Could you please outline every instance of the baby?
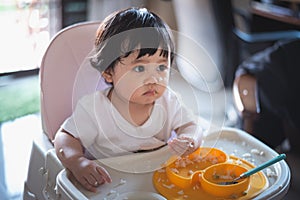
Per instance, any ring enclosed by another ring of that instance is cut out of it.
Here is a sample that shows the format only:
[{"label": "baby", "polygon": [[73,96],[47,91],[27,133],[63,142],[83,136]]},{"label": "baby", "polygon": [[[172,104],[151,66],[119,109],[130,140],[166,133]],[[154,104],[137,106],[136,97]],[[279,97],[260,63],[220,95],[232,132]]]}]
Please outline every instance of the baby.
[{"label": "baby", "polygon": [[58,157],[66,168],[70,170],[79,183],[88,190],[95,192],[97,187],[106,182],[111,183],[111,177],[104,167],[98,165],[94,160],[102,158],[155,150],[167,146],[178,155],[186,155],[192,153],[200,146],[202,135],[202,129],[198,122],[198,117],[194,116],[182,103],[178,97],[168,86],[169,78],[172,62],[174,58],[174,45],[169,27],[160,17],[144,8],[130,8],[111,14],[101,23],[97,32],[95,44],[95,54],[90,58],[92,66],[99,70],[102,77],[109,86],[107,89],[89,94],[80,99],[73,113],[62,125],[55,138],[54,143]]}]

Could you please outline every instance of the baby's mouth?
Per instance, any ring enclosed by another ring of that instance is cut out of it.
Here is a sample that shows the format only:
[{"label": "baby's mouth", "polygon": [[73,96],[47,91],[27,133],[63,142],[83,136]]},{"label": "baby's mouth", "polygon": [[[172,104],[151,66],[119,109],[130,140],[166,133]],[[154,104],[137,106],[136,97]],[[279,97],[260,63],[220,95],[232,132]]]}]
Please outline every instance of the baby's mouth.
[{"label": "baby's mouth", "polygon": [[142,94],[145,96],[154,96],[159,93],[155,90],[149,90],[144,93]]}]

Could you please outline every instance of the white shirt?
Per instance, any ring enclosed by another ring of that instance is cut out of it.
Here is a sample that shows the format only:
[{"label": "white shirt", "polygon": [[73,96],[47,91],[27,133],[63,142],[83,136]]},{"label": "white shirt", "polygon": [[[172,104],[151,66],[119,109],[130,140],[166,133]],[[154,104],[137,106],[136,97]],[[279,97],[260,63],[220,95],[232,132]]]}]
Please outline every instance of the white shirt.
[{"label": "white shirt", "polygon": [[63,123],[62,128],[71,134],[75,137],[80,139],[85,148],[96,158],[101,158],[127,154],[136,151],[157,148],[166,144],[166,143],[172,135],[172,131],[185,124],[191,122],[197,123],[197,118],[187,109],[183,105],[180,99],[171,89],[167,89],[163,95],[163,96],[156,100],[151,114],[148,120],[141,126],[136,126],[130,123],[125,119],[121,115],[107,97],[107,94],[110,88],[103,91],[98,91],[92,94],[87,95],[80,99],[72,115]]}]

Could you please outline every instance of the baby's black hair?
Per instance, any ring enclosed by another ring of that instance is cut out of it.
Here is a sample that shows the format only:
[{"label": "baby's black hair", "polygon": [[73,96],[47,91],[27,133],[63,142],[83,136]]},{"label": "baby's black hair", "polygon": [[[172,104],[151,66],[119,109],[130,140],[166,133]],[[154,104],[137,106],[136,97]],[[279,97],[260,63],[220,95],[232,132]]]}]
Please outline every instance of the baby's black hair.
[{"label": "baby's black hair", "polygon": [[105,19],[99,26],[95,43],[95,54],[91,59],[92,66],[102,72],[109,68],[113,69],[115,65],[120,59],[128,56],[134,51],[138,50],[138,58],[142,57],[146,55],[151,56],[155,54],[159,48],[161,50],[160,55],[167,58],[170,55],[171,64],[174,57],[174,44],[171,32],[168,26],[160,17],[144,8],[129,8],[112,14]]}]

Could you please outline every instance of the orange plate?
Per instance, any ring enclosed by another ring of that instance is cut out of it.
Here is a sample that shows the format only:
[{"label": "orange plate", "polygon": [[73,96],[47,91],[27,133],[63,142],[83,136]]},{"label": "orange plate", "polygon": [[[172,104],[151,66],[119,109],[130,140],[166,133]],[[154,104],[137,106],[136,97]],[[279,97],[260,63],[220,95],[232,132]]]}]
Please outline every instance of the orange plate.
[{"label": "orange plate", "polygon": [[235,178],[246,172],[248,169],[240,165],[229,163],[219,163],[221,164],[216,164],[209,167],[205,169],[201,175],[200,174],[199,179],[202,189],[207,192],[215,196],[226,197],[235,197],[233,196],[239,197],[244,196],[246,191],[248,190],[250,183],[250,177],[248,177],[238,180],[235,184],[231,184],[225,185],[219,183],[231,181]]},{"label": "orange plate", "polygon": [[223,163],[227,161],[229,157],[226,153],[216,148],[206,147],[202,147],[197,150],[188,156],[180,159],[176,159],[179,158],[175,156],[172,158],[170,158],[166,167],[166,173],[169,180],[173,183],[181,188],[188,188],[192,184],[199,181],[198,174],[203,172],[202,171],[208,167],[219,163]]},{"label": "orange plate", "polygon": [[[211,200],[220,199],[220,197],[214,196],[207,193],[202,189],[199,182],[193,183],[188,187],[184,188],[179,187],[174,184],[168,179],[165,168],[163,168],[154,172],[153,177],[153,182],[154,186],[159,193],[168,199],[184,200],[189,199],[200,199]],[[267,188],[269,184],[267,179],[263,172],[259,172],[250,176],[250,186],[248,190],[246,195],[238,198],[233,196],[226,199],[238,199],[241,200],[250,199],[256,196]],[[248,169],[254,168],[255,166],[248,162],[234,156],[230,156],[230,159],[227,161],[228,163],[239,164],[243,166]],[[223,198],[221,199],[225,199],[227,198]]]}]

